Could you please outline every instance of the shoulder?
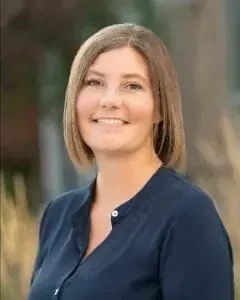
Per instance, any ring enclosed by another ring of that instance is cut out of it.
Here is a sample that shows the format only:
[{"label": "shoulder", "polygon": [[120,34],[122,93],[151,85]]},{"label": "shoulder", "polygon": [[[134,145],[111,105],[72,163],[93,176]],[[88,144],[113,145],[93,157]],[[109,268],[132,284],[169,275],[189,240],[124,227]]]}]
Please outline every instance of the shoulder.
[{"label": "shoulder", "polygon": [[55,232],[60,228],[66,228],[66,230],[71,227],[71,221],[72,217],[83,205],[89,197],[90,193],[90,184],[88,186],[82,189],[77,189],[66,192],[62,194],[58,197],[48,202],[43,211],[41,215],[40,224],[40,239],[43,240],[49,236],[51,232]]},{"label": "shoulder", "polygon": [[58,218],[63,214],[74,212],[76,210],[83,204],[86,197],[88,193],[88,189],[87,187],[83,189],[76,189],[69,191],[66,192],[60,195],[56,198],[50,201],[47,205],[45,209],[46,212],[49,217],[50,214],[53,218],[53,215],[58,215]]},{"label": "shoulder", "polygon": [[48,213],[61,215],[62,213],[73,212],[79,208],[84,202],[86,198],[88,195],[88,187],[86,187],[82,189],[76,189],[68,191],[62,194],[56,198],[50,201],[48,211]]},{"label": "shoulder", "polygon": [[166,175],[169,178],[167,179],[169,188],[166,188],[164,193],[156,192],[155,210],[159,216],[159,214],[164,215],[165,223],[165,234],[170,234],[171,238],[175,237],[179,237],[180,240],[187,237],[196,243],[196,238],[200,241],[208,241],[211,239],[218,237],[219,239],[219,244],[222,243],[230,247],[230,242],[228,234],[220,215],[213,200],[209,195],[193,182],[187,179],[181,174],[172,171]]},{"label": "shoulder", "polygon": [[160,188],[160,181],[159,184],[159,188],[156,188],[154,195],[155,200],[154,202],[157,210],[164,210],[164,212],[168,217],[170,219],[174,219],[185,216],[186,218],[192,216],[194,221],[196,217],[202,218],[208,216],[211,218],[219,219],[219,217],[214,203],[210,196],[206,192],[193,182],[187,178],[182,174],[171,169],[166,172],[166,176],[164,186]]}]

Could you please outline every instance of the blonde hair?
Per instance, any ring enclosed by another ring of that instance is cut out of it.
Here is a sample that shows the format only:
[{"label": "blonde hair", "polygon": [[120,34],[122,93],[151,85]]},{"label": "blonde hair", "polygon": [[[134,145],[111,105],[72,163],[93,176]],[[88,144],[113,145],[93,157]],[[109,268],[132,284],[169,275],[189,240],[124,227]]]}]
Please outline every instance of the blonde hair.
[{"label": "blonde hair", "polygon": [[69,79],[66,91],[64,114],[64,137],[66,146],[69,156],[76,168],[83,168],[92,164],[94,157],[92,150],[88,147],[81,137],[77,119],[76,106],[77,97],[83,85],[87,71],[99,54],[114,49],[128,46],[142,55],[145,59],[149,68],[149,74],[155,101],[155,112],[160,115],[161,121],[154,128],[154,147],[157,154],[165,166],[173,168],[177,170],[184,170],[186,153],[185,148],[185,138],[182,115],[180,91],[172,61],[164,45],[158,37],[150,30],[144,27],[133,24],[115,24],[102,29],[90,37],[79,49],[74,59],[71,67]]}]

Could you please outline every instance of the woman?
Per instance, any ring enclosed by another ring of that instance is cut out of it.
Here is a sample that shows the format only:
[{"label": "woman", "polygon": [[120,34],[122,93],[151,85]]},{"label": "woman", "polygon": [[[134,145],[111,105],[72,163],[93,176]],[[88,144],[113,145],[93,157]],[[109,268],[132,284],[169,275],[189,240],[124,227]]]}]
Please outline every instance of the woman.
[{"label": "woman", "polygon": [[46,209],[41,221],[39,250],[32,278],[29,300],[43,300],[57,299],[66,300],[89,299],[108,300],[233,300],[233,280],[231,247],[225,230],[211,200],[204,192],[177,172],[184,169],[185,153],[184,135],[179,90],[173,66],[167,50],[157,36],[149,30],[140,26],[128,24],[120,24],[104,28],[88,39],[80,48],[75,58],[71,70],[66,95],[64,117],[64,131],[66,146],[73,162],[77,168],[96,162],[97,168],[97,176],[87,188],[68,192],[50,203]]}]

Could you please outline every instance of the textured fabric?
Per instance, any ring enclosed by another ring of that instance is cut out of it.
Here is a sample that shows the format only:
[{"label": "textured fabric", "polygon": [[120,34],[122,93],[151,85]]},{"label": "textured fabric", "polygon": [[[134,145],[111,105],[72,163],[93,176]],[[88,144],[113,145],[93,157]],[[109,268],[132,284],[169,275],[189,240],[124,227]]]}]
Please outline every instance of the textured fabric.
[{"label": "textured fabric", "polygon": [[82,259],[87,247],[89,231],[89,216],[95,180],[85,189],[72,191],[49,203],[41,219],[39,249],[32,278],[29,296],[29,300],[96,300],[223,300],[233,300],[233,284],[232,253],[227,234],[212,202],[207,195],[192,183],[187,181],[183,176],[168,168],[162,167],[154,174],[146,184],[133,198],[116,208],[116,212],[110,216],[112,223],[112,230],[108,237],[86,258]]}]

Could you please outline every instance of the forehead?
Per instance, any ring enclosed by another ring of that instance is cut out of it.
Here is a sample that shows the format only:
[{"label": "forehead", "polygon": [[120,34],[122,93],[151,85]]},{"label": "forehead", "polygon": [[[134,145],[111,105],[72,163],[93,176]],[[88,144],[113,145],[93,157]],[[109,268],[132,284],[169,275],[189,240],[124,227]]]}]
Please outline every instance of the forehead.
[{"label": "forehead", "polygon": [[89,71],[93,70],[101,72],[107,74],[122,74],[135,73],[140,75],[144,77],[148,77],[148,66],[143,56],[135,50],[129,47],[122,48],[114,49],[100,54],[89,68]]}]

